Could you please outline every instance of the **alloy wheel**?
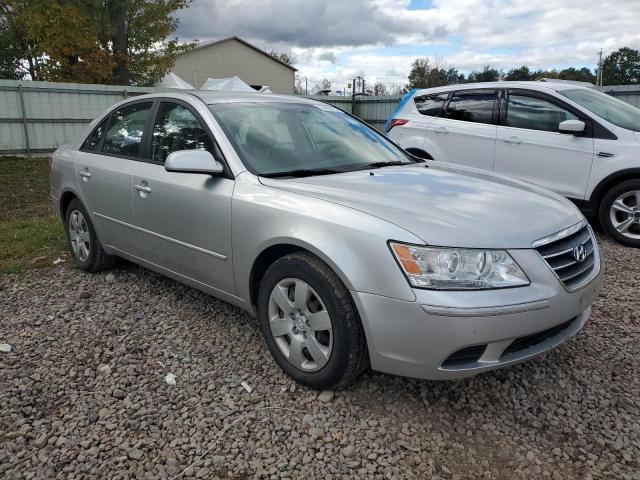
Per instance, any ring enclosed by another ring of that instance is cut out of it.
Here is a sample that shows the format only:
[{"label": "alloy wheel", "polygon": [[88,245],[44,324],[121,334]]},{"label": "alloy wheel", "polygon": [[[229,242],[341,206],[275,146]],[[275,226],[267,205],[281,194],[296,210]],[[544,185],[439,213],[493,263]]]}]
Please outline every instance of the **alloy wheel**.
[{"label": "alloy wheel", "polygon": [[315,290],[309,284],[299,279],[287,278],[278,282],[271,292],[268,307],[269,324],[271,332],[279,349],[286,359],[295,367],[306,372],[314,372],[323,368],[329,360],[333,346],[333,338],[332,323],[324,302]]},{"label": "alloy wheel", "polygon": [[640,190],[632,190],[619,195],[612,204],[610,210],[610,217],[613,227],[622,235],[628,238],[635,239],[640,239]]},{"label": "alloy wheel", "polygon": [[89,257],[91,245],[91,238],[88,226],[83,214],[78,210],[73,210],[70,215],[68,229],[72,249],[77,259],[84,263]]}]

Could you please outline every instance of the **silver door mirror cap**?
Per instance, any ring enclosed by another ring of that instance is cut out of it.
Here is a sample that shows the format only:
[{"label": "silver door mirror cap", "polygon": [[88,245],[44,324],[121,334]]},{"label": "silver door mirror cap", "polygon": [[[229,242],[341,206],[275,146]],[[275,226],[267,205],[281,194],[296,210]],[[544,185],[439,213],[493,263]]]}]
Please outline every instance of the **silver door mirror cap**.
[{"label": "silver door mirror cap", "polygon": [[585,122],[578,120],[565,120],[559,124],[559,131],[562,133],[570,133],[574,134],[583,132],[585,129]]},{"label": "silver door mirror cap", "polygon": [[169,153],[164,165],[166,171],[172,172],[191,173],[201,173],[215,175],[219,175],[223,173],[224,169],[223,165],[215,159],[210,152],[203,150],[180,150]]}]

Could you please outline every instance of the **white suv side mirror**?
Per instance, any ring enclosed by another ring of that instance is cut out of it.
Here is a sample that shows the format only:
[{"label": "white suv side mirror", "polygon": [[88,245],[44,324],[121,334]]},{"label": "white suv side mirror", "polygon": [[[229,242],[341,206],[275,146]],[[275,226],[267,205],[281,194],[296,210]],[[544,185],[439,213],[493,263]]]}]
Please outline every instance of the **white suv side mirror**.
[{"label": "white suv side mirror", "polygon": [[583,132],[585,128],[585,123],[579,120],[565,120],[559,124],[559,133],[567,133],[574,134]]},{"label": "white suv side mirror", "polygon": [[193,173],[202,173],[214,175],[219,175],[223,173],[224,169],[223,165],[215,159],[210,152],[203,150],[180,150],[172,152],[168,155],[164,165],[166,171],[172,172]]}]

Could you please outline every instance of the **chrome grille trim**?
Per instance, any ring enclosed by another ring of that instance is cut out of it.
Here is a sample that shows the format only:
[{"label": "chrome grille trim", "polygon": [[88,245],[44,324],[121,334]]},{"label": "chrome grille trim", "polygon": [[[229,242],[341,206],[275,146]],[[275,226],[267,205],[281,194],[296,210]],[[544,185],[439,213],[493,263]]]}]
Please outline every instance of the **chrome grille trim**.
[{"label": "chrome grille trim", "polygon": [[[567,229],[534,242],[532,246],[547,264],[567,290],[572,291],[578,290],[591,281],[598,273],[600,269],[600,262],[599,253],[595,237],[591,228],[587,223],[583,221]],[[572,254],[574,248],[580,245],[584,246],[586,253],[584,260],[579,263]]]}]

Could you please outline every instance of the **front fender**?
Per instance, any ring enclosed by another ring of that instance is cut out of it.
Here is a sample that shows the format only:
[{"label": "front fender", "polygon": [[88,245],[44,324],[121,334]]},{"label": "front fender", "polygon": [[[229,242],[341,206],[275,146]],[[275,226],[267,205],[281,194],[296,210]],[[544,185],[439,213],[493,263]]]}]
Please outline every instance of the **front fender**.
[{"label": "front fender", "polygon": [[387,242],[391,239],[412,243],[423,243],[421,239],[401,228],[371,215],[323,200],[263,185],[253,175],[247,174],[236,177],[236,187],[234,191],[232,228],[233,256],[236,285],[239,296],[249,302],[250,296],[250,276],[254,262],[265,249],[275,245],[293,245],[309,251],[327,263],[341,279],[348,289],[411,301],[415,300],[415,296],[389,249]]}]

